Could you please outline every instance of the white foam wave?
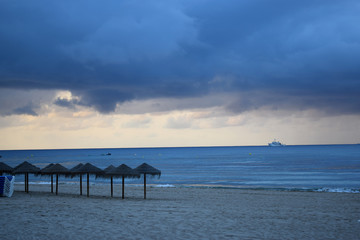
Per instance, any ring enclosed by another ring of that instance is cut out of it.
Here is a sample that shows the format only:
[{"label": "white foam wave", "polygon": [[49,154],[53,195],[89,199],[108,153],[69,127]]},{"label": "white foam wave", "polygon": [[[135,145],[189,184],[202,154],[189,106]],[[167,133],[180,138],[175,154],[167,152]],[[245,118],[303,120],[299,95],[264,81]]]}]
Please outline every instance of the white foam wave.
[{"label": "white foam wave", "polygon": [[44,185],[49,185],[52,183],[50,182],[41,181],[39,182],[29,182],[29,184],[33,184]]},{"label": "white foam wave", "polygon": [[341,193],[360,193],[360,189],[343,188],[322,188],[314,190],[317,192],[324,192]]},{"label": "white foam wave", "polygon": [[158,184],[160,185],[155,185],[155,187],[164,188],[175,188],[175,186],[170,184]]},{"label": "white foam wave", "polygon": [[[52,183],[50,182],[45,182],[42,181],[38,182],[29,182],[29,184],[34,185],[49,185]],[[23,180],[22,182],[17,182],[14,184],[24,184]]]}]

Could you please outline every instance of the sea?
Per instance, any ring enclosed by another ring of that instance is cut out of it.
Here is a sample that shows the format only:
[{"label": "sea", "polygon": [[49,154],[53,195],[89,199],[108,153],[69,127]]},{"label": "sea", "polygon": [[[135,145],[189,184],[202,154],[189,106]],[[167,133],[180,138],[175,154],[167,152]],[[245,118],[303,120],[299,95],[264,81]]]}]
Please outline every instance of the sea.
[{"label": "sea", "polygon": [[[51,163],[59,163],[70,169],[80,163],[90,163],[104,170],[109,165],[117,166],[124,164],[134,168],[145,162],[161,171],[161,177],[146,178],[149,185],[155,187],[190,187],[213,188],[264,189],[283,191],[311,191],[360,193],[360,144],[351,145],[290,145],[278,147],[262,146],[197,147],[143,148],[117,148],[83,149],[23,150],[0,150],[0,160],[13,168],[24,161],[28,161],[41,169]],[[50,177],[30,175],[30,184],[49,184]],[[60,178],[61,184],[78,184],[78,178]],[[108,184],[108,179],[92,177],[90,181],[94,184]],[[127,179],[127,184],[142,185],[142,179]],[[24,183],[24,176],[19,175],[15,178],[17,183]],[[121,182],[120,178],[115,181]]]}]

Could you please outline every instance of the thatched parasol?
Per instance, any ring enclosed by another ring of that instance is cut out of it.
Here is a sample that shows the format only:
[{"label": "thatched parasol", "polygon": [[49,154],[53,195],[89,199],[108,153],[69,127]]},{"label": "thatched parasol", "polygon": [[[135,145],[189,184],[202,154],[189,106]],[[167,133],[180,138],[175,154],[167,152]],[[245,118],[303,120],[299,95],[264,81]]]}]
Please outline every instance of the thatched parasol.
[{"label": "thatched parasol", "polygon": [[29,193],[29,173],[37,174],[40,172],[40,168],[37,167],[33,165],[26,161],[24,161],[24,162],[20,164],[14,168],[13,174],[24,174],[25,178],[25,192]]},{"label": "thatched parasol", "polygon": [[110,175],[111,177],[116,176],[114,177],[121,176],[122,178],[122,199],[124,199],[124,192],[125,180],[124,182],[125,177],[138,178],[140,177],[140,174],[124,164],[123,164],[118,167],[114,169],[107,172],[106,171],[106,175]]},{"label": "thatched parasol", "polygon": [[[106,173],[115,169],[116,169],[116,167],[112,165],[108,166],[108,167],[104,169],[105,177],[106,175]],[[111,197],[113,197],[113,177],[112,175],[110,176],[111,180]],[[103,175],[102,177],[104,177]]]},{"label": "thatched parasol", "polygon": [[143,174],[144,176],[144,199],[146,199],[146,176],[147,174],[153,176],[161,176],[161,171],[145,163],[142,164],[136,168],[134,170],[140,174]]},{"label": "thatched parasol", "polygon": [[105,174],[104,173],[104,171],[89,163],[87,163],[81,167],[77,169],[73,172],[71,172],[77,174],[75,175],[80,175],[87,174],[87,197],[89,197],[89,175],[92,174],[96,175],[96,176]]},{"label": "thatched parasol", "polygon": [[[80,163],[68,171],[71,173],[71,177],[74,177],[76,175],[76,171],[84,165],[85,164]],[[80,173],[80,195],[82,195],[82,176]]]},{"label": "thatched parasol", "polygon": [[47,167],[40,172],[43,174],[52,174],[50,175],[56,174],[56,196],[58,193],[58,176],[61,175],[67,175],[69,174],[69,170],[65,167],[60,164],[54,164],[54,165]]},{"label": "thatched parasol", "polygon": [[79,163],[79,164],[69,170],[71,173],[75,172],[80,168],[85,165],[81,163]]},{"label": "thatched parasol", "polygon": [[42,169],[40,171],[40,175],[51,175],[51,193],[53,193],[53,174],[43,174],[43,171],[47,169],[48,168],[49,168],[55,164],[53,163],[51,163],[49,164]]},{"label": "thatched parasol", "polygon": [[6,164],[2,162],[0,162],[0,175],[2,175],[4,173],[12,173],[14,169]]},{"label": "thatched parasol", "polygon": [[54,163],[51,163],[49,164],[42,169],[41,168],[40,173],[41,175],[43,171],[55,165]]}]

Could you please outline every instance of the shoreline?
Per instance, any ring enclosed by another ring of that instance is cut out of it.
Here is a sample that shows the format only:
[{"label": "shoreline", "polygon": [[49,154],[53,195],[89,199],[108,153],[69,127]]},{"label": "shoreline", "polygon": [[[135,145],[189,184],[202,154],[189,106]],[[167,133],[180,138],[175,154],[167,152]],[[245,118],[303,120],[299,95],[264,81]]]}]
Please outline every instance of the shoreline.
[{"label": "shoreline", "polygon": [[[221,185],[199,184],[178,184],[148,183],[147,186],[149,188],[198,188],[221,189],[246,190],[265,191],[274,191],[297,192],[318,192],[339,193],[360,194],[360,188],[336,187],[315,187],[311,188],[307,187],[294,187],[264,186],[248,186],[226,185]],[[29,182],[29,184],[34,186],[41,185],[51,185],[51,181],[38,181],[36,182]],[[62,185],[75,185],[79,186],[79,181],[67,181],[65,182],[59,182],[59,186]],[[124,187],[143,187],[143,184],[139,183],[126,183]],[[105,186],[110,185],[110,183],[104,182],[90,182],[90,186],[98,185],[101,186]],[[19,186],[25,184],[22,182],[15,182],[15,186]],[[120,181],[114,181],[114,185],[121,185]],[[83,185],[87,185],[84,182]],[[54,185],[55,188],[55,182]]]},{"label": "shoreline", "polygon": [[110,186],[102,185],[90,185],[90,197],[79,195],[79,186],[73,185],[59,185],[59,195],[51,194],[49,185],[31,185],[29,194],[23,193],[23,185],[17,184],[12,198],[0,198],[0,210],[8,222],[2,227],[16,239],[33,239],[46,238],[67,239],[71,238],[82,239],[93,239],[97,238],[114,239],[265,239],[357,239],[360,234],[360,194],[354,194],[317,192],[294,192],[238,189],[194,188],[171,188],[151,187],[147,189],[147,199],[143,200],[143,187],[125,186],[125,199],[121,199],[121,184],[114,184],[114,198],[110,198]]}]

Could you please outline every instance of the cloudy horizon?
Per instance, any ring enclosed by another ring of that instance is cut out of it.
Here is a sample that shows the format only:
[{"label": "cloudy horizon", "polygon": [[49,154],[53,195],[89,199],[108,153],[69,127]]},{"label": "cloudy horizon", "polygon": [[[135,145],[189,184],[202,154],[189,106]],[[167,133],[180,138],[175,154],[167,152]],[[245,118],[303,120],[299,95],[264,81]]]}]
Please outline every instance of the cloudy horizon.
[{"label": "cloudy horizon", "polygon": [[29,2],[15,1],[0,1],[0,132],[4,140],[0,144],[1,149],[122,147],[224,146],[264,145],[276,138],[288,144],[347,144],[360,142],[358,123],[360,119],[360,32],[359,19],[360,2],[350,0],[342,1],[307,0],[299,2],[280,0],[271,1],[259,0],[231,0],[223,2],[208,0],[147,1],[129,0],[100,2],[96,1],[69,1],[51,2],[40,0]]}]

